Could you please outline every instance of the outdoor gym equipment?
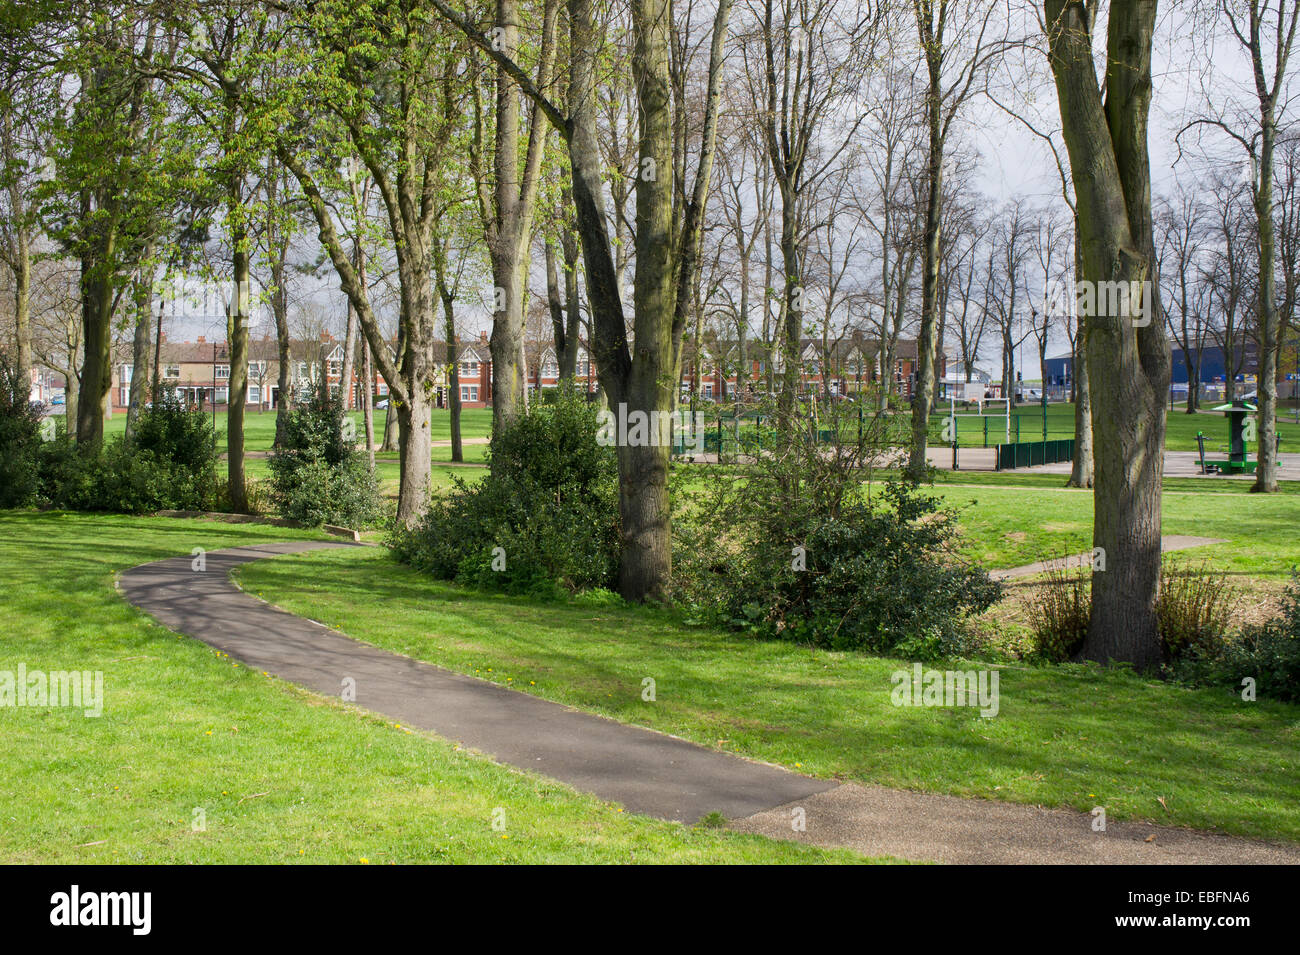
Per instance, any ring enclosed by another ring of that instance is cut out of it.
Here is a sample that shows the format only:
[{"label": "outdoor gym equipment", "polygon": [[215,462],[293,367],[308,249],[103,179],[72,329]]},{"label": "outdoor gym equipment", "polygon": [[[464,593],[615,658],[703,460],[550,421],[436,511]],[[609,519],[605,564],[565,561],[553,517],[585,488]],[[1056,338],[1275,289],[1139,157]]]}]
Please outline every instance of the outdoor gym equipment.
[{"label": "outdoor gym equipment", "polygon": [[[1224,412],[1229,425],[1229,442],[1225,449],[1228,456],[1226,461],[1210,462],[1208,466],[1220,473],[1236,474],[1243,473],[1254,473],[1258,462],[1247,460],[1246,444],[1248,416],[1256,412],[1256,406],[1240,399],[1227,404],[1218,406],[1210,410]],[[1202,473],[1209,473],[1204,457],[1204,445],[1203,436],[1198,433],[1198,444],[1201,450]]]},{"label": "outdoor gym equipment", "polygon": [[[1231,474],[1254,473],[1259,462],[1247,460],[1246,444],[1253,439],[1251,415],[1257,411],[1257,406],[1241,399],[1209,409],[1224,412],[1229,424],[1229,443],[1225,446],[1220,446],[1220,451],[1225,451],[1229,457],[1224,461],[1207,461],[1205,457],[1205,437],[1202,431],[1197,433],[1200,469],[1202,474],[1213,474],[1218,473]],[[1276,441],[1280,447],[1281,439],[1279,435]]]}]

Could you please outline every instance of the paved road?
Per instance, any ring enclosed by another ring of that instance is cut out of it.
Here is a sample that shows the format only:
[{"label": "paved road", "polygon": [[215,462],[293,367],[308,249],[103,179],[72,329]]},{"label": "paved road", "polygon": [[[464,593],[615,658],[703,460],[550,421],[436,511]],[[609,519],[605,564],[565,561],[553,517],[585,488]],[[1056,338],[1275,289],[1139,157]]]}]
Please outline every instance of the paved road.
[{"label": "paved road", "polygon": [[[207,552],[205,571],[195,571],[190,555],[142,565],[122,573],[119,586],[126,599],[172,629],[195,637],[249,665],[330,696],[340,694],[347,679],[355,682],[355,703],[411,727],[429,730],[489,754],[504,763],[545,774],[649,816],[690,823],[715,810],[731,820],[732,829],[915,860],[966,863],[1300,863],[1300,848],[1138,823],[1110,824],[1105,832],[1094,832],[1090,815],[984,800],[918,793],[814,779],[637,727],[625,725],[359,643],[318,623],[280,611],[238,589],[230,580],[230,572],[242,563],[283,554],[356,545],[324,542],[285,542]],[[792,825],[797,814],[805,821],[802,831]]]}]

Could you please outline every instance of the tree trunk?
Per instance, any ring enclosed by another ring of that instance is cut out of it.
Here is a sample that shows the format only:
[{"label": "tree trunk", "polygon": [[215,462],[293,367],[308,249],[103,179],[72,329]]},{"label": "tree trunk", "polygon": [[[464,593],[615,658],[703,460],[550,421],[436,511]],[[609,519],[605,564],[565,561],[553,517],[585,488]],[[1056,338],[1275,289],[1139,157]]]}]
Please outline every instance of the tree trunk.
[{"label": "tree trunk", "polygon": [[292,353],[288,314],[288,291],[286,287],[286,263],[288,251],[288,240],[282,238],[271,264],[271,275],[272,281],[271,304],[276,329],[278,368],[277,380],[278,398],[276,409],[276,425],[275,446],[282,447],[285,440],[288,416],[292,399]]},{"label": "tree trunk", "polygon": [[1259,368],[1257,378],[1257,430],[1258,444],[1256,478],[1251,490],[1255,492],[1278,492],[1277,425],[1277,365],[1280,342],[1280,326],[1276,300],[1276,254],[1273,183],[1274,147],[1276,127],[1271,106],[1263,112],[1259,175],[1254,201],[1258,230],[1259,278],[1257,315],[1259,327]]},{"label": "tree trunk", "polygon": [[526,385],[525,374],[520,361],[524,330],[523,298],[524,276],[517,248],[511,247],[504,251],[494,250],[491,256],[497,309],[494,314],[489,344],[492,366],[493,432],[498,433],[505,424],[515,419],[522,410]]},{"label": "tree trunk", "polygon": [[448,378],[448,398],[451,450],[451,461],[459,463],[464,461],[461,422],[462,405],[461,400],[457,356],[457,337],[454,314],[454,305],[452,296],[444,291],[441,295],[445,319],[446,355],[449,369]]},{"label": "tree trunk", "polygon": [[[383,453],[399,450],[399,424],[396,395],[394,389],[394,382],[386,381],[388,388],[386,415],[383,441],[380,449]],[[396,355],[398,362],[404,350],[404,333],[399,327]]]},{"label": "tree trunk", "polygon": [[1147,134],[1151,87],[1151,46],[1157,3],[1117,4],[1110,8],[1105,101],[1097,83],[1091,36],[1091,8],[1076,2],[1046,0],[1051,58],[1077,202],[1084,277],[1090,283],[1115,281],[1143,283],[1148,319],[1131,299],[1115,315],[1087,314],[1086,346],[1095,448],[1094,545],[1104,556],[1104,570],[1094,565],[1090,621],[1081,656],[1099,662],[1123,661],[1145,672],[1161,664],[1161,649],[1155,609],[1161,568],[1161,502],[1165,421],[1164,404],[1170,377],[1170,353],[1152,270],[1153,252]]},{"label": "tree trunk", "polygon": [[572,382],[572,375],[565,377],[566,362],[568,349],[567,326],[563,303],[561,297],[554,242],[548,238],[544,244],[547,287],[547,303],[552,325],[553,340],[560,380]]},{"label": "tree trunk", "polygon": [[799,240],[796,197],[782,184],[782,231],[780,241],[785,280],[784,321],[781,336],[782,359],[784,363],[780,407],[787,411],[793,407],[801,382],[801,364],[800,360],[803,313],[802,264],[802,247]]},{"label": "tree trunk", "polygon": [[249,338],[248,315],[250,303],[250,265],[244,229],[237,226],[232,233],[234,286],[227,317],[227,336],[229,352],[228,405],[227,412],[227,471],[229,503],[233,512],[247,513],[249,509],[246,484],[244,426],[248,384],[248,352]]},{"label": "tree trunk", "polygon": [[[25,197],[21,178],[15,175],[9,177],[8,187],[14,259],[11,263],[14,283],[13,293],[17,374],[21,381],[29,384],[33,365],[32,340],[30,321],[30,291],[31,267],[30,234]],[[13,138],[13,113],[6,108],[2,129],[4,153],[6,161],[18,159]]]},{"label": "tree trunk", "polygon": [[[396,519],[399,524],[409,526],[418,519],[425,506],[431,468],[430,408],[427,396],[419,389],[414,389],[408,400],[397,405],[397,416],[400,435],[400,489]],[[390,416],[393,409],[390,401]]]},{"label": "tree trunk", "polygon": [[[928,188],[923,250],[922,309],[917,344],[916,380],[912,400],[912,437],[908,473],[913,480],[921,480],[926,475],[928,434],[931,403],[935,388],[935,367],[937,328],[939,321],[939,285],[944,141],[941,125],[942,96],[941,73],[942,37],[923,36],[929,79],[927,94],[928,131],[927,184]],[[922,16],[918,6],[918,20]]]},{"label": "tree trunk", "polygon": [[354,357],[356,349],[357,333],[357,323],[356,312],[349,301],[347,316],[340,381],[340,394],[341,404],[344,412],[350,411],[354,406]]},{"label": "tree trunk", "polygon": [[103,442],[106,406],[111,386],[112,363],[111,356],[112,337],[111,320],[113,293],[111,278],[105,273],[112,256],[110,251],[100,257],[98,268],[90,258],[83,258],[81,285],[83,360],[81,372],[80,398],[77,409],[77,442],[87,446],[98,446]]},{"label": "tree trunk", "polygon": [[370,358],[369,345],[363,335],[360,342],[361,352],[362,385],[361,392],[365,446],[369,469],[373,474],[375,467],[375,458],[373,404],[374,394],[373,386],[375,377]]},{"label": "tree trunk", "polygon": [[[150,362],[150,336],[152,321],[152,266],[147,264],[152,256],[152,249],[146,251],[141,275],[136,280],[133,292],[133,303],[135,318],[132,351],[132,379],[130,385],[128,408],[125,429],[125,439],[129,442],[134,432],[136,424],[145,404],[149,400]],[[145,269],[151,270],[149,276],[144,274]]]},{"label": "tree trunk", "polygon": [[564,360],[560,367],[562,377],[571,382],[575,377],[577,369],[577,359],[580,348],[580,315],[579,292],[577,269],[580,252],[576,237],[566,223],[561,232],[561,245],[565,269],[564,284],[566,323],[565,333],[566,349]]},{"label": "tree trunk", "polygon": [[1079,318],[1073,357],[1075,400],[1074,418],[1075,422],[1075,442],[1071,474],[1066,486],[1090,489],[1093,485],[1093,462],[1091,400],[1088,371],[1085,327],[1084,320]]},{"label": "tree trunk", "polygon": [[13,269],[14,290],[13,295],[15,327],[16,369],[19,379],[30,384],[33,361],[32,336],[30,321],[30,297],[31,259],[25,226],[18,222],[15,226],[17,260]]}]

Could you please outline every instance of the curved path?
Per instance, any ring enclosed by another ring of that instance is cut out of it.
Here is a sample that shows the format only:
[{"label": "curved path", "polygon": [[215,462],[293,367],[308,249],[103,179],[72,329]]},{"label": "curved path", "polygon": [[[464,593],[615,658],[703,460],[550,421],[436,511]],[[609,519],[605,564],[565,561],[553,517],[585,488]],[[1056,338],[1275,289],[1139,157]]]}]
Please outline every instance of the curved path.
[{"label": "curved path", "polygon": [[646,815],[692,823],[714,810],[734,819],[831,788],[834,784],[708,749],[670,736],[606,719],[359,643],[320,624],[277,609],[239,590],[229,578],[234,567],[252,560],[313,549],[356,545],[291,541],[207,552],[205,571],[193,571],[189,556],[142,565],[122,573],[119,586],[127,600],[173,630],[193,636],[252,667],[337,698],[349,680],[356,704],[406,725],[431,731],[492,755],[499,761],[545,774]]},{"label": "curved path", "polygon": [[1092,832],[1090,816],[1072,811],[886,789],[810,778],[655,732],[606,719],[359,643],[318,623],[281,611],[241,591],[229,578],[235,566],[254,560],[315,549],[358,546],[332,542],[290,542],[254,545],[206,553],[204,570],[194,570],[190,555],[146,564],[124,571],[118,584],[126,599],[173,630],[193,636],[249,665],[329,696],[339,695],[349,680],[357,704],[412,727],[429,730],[489,754],[504,763],[545,774],[644,814],[691,824],[710,812],[721,812],[739,830],[915,860],[990,863],[1300,863],[1300,848],[1139,823],[1111,823],[1105,832]]}]

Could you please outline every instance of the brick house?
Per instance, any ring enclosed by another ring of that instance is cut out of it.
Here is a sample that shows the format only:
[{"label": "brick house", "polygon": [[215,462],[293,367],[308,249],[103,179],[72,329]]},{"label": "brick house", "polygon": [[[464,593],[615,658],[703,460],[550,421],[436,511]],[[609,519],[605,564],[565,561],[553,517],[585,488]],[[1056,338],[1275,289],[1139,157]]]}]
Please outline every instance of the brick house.
[{"label": "brick house", "polygon": [[[824,353],[820,339],[806,338],[801,343],[801,392],[852,396],[880,379],[880,343],[855,333],[852,337],[829,344]],[[199,338],[193,342],[163,342],[161,349],[162,382],[190,405],[223,406],[228,402],[230,366],[226,342]],[[708,399],[731,399],[738,389],[749,396],[766,391],[769,371],[779,379],[783,362],[761,342],[746,343],[746,369],[736,368],[739,350],[736,341],[707,338],[701,345],[699,394]],[[319,388],[323,373],[333,394],[341,385],[345,343],[324,332],[319,340],[291,341],[291,386],[297,394]],[[490,408],[492,397],[492,366],[487,334],[481,331],[477,337],[457,344],[457,370],[461,403],[464,408]],[[279,406],[279,360],[277,340],[269,337],[250,341],[247,405],[250,410],[270,410]],[[559,386],[559,361],[550,341],[525,341],[528,390],[534,394]],[[122,343],[115,349],[111,396],[112,413],[126,413],[133,373],[130,343]],[[898,340],[892,376],[893,391],[910,400],[917,354],[915,339]],[[434,341],[434,404],[441,409],[449,405],[446,343]],[[586,348],[579,344],[574,384],[590,394],[599,390],[595,366]],[[681,388],[684,395],[693,391],[694,349],[691,342],[683,343]],[[372,388],[377,402],[387,397],[388,386],[376,368]],[[353,406],[359,406],[360,362],[356,362],[352,374]],[[940,379],[946,372],[946,360],[940,353],[935,373]]]},{"label": "brick house", "polygon": [[[881,346],[877,340],[855,333],[851,337],[830,343],[824,348],[819,338],[803,338],[800,348],[800,391],[806,393],[850,396],[878,384],[881,377]],[[705,339],[701,344],[699,395],[711,399],[733,398],[737,389],[750,394],[767,391],[768,373],[780,380],[784,370],[782,355],[773,355],[762,342],[746,342],[746,373],[737,367],[739,348],[734,340]],[[917,342],[912,339],[900,339],[896,342],[890,389],[907,400],[912,398],[917,360]],[[691,343],[683,343],[682,393],[694,391],[694,350]],[[941,378],[946,372],[946,357],[941,351],[936,358],[936,377]]]}]

